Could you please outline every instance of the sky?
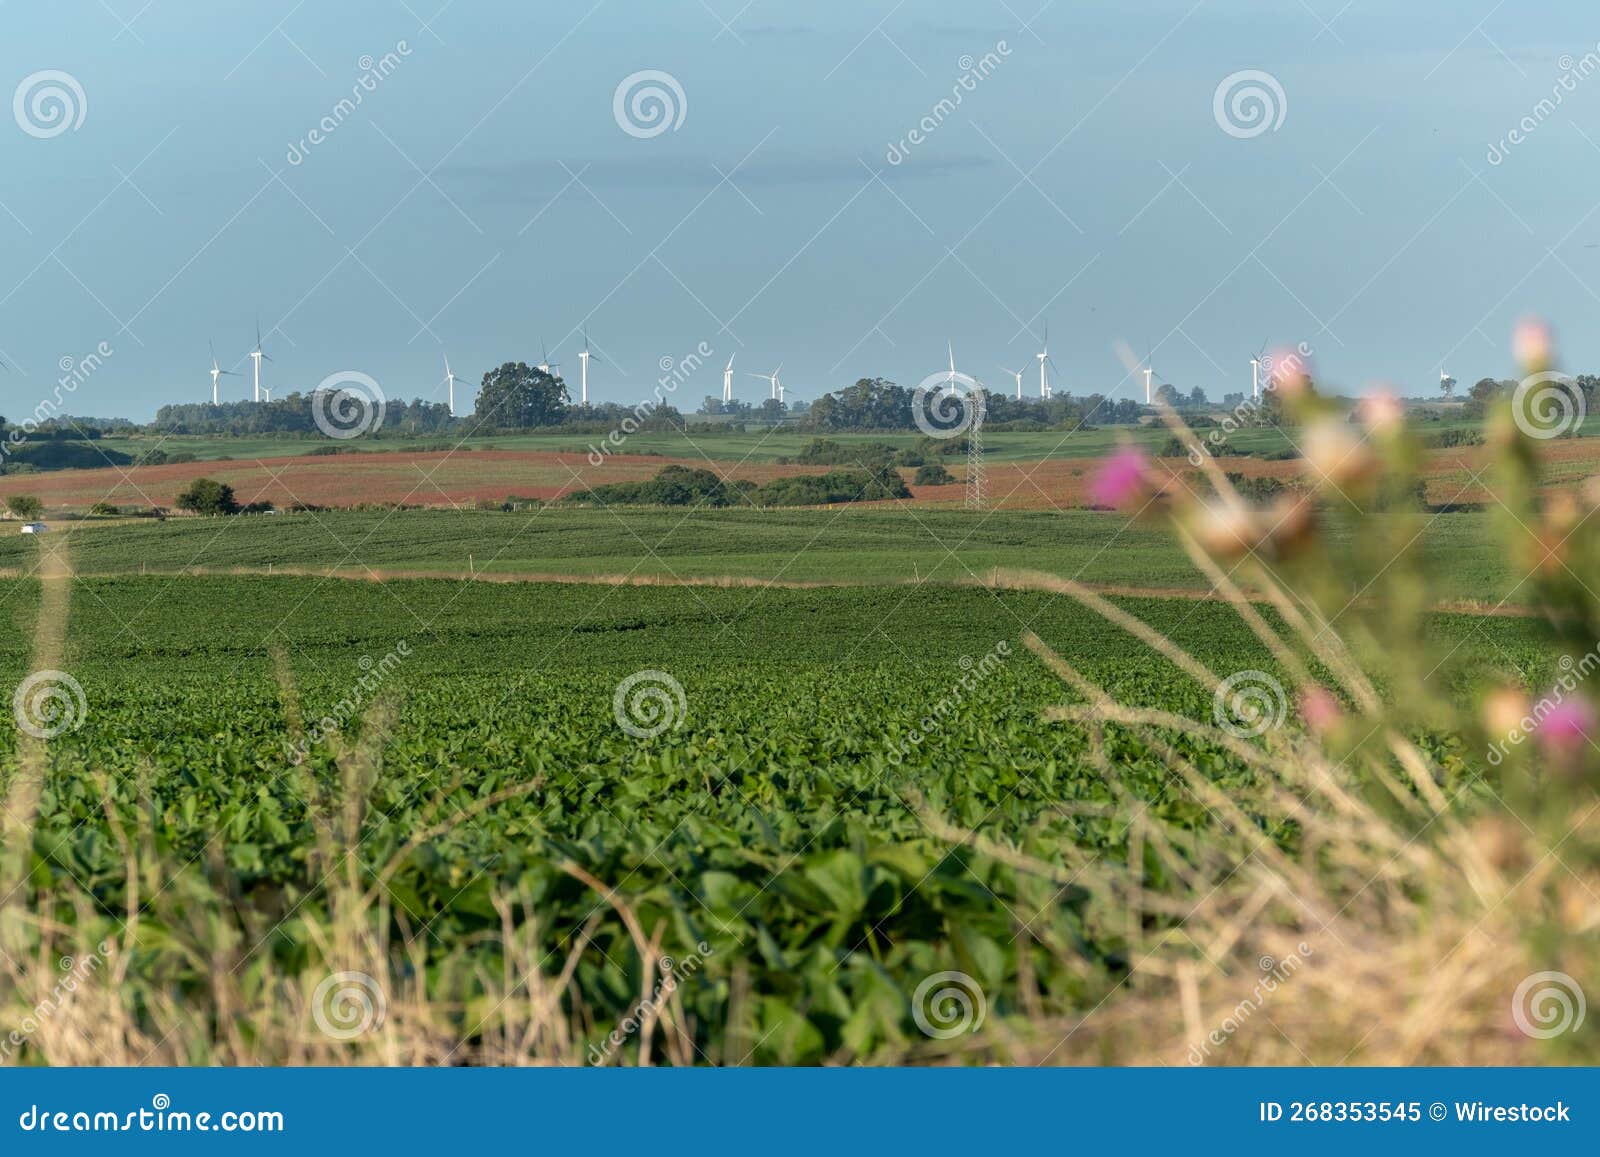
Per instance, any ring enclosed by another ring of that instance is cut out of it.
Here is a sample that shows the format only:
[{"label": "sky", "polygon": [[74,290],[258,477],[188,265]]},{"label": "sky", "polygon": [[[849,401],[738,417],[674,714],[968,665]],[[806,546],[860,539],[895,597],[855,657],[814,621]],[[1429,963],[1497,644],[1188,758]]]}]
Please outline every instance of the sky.
[{"label": "sky", "polygon": [[1552,320],[1573,371],[1600,365],[1600,13],[1583,2],[1328,0],[1089,0],[570,0],[561,4],[475,0],[56,0],[0,0],[0,157],[0,412],[17,421],[58,390],[63,366],[75,366],[65,412],[148,420],[162,403],[209,399],[212,342],[232,397],[246,397],[258,315],[275,394],[354,370],[374,377],[389,398],[444,400],[443,356],[468,384],[502,361],[556,359],[575,394],[584,331],[592,345],[591,398],[629,403],[648,396],[666,365],[688,364],[673,401],[686,411],[720,389],[722,364],[735,356],[737,395],[757,402],[769,387],[749,375],[779,366],[790,398],[809,398],[872,375],[912,385],[944,366],[949,342],[960,368],[999,390],[1019,368],[1032,394],[1046,325],[1057,390],[1143,396],[1129,363],[1150,356],[1159,379],[1220,395],[1248,389],[1252,353],[1305,342],[1320,379],[1350,393],[1388,383],[1409,394],[1433,393],[1442,367],[1464,382],[1512,374],[1508,334],[1525,313]]}]

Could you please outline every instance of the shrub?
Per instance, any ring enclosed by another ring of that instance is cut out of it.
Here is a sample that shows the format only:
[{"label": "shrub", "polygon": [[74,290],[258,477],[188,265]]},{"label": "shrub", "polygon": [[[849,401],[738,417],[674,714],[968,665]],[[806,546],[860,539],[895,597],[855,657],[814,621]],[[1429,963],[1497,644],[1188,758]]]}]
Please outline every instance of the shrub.
[{"label": "shrub", "polygon": [[932,463],[920,466],[917,470],[913,479],[913,484],[921,486],[945,485],[956,481],[955,476],[941,463]]},{"label": "shrub", "polygon": [[239,510],[233,488],[227,484],[208,478],[200,478],[191,483],[175,500],[179,509],[207,515],[234,514]]},{"label": "shrub", "polygon": [[15,495],[6,500],[7,509],[14,515],[19,518],[30,521],[37,519],[43,513],[43,503],[38,497],[31,495]]}]

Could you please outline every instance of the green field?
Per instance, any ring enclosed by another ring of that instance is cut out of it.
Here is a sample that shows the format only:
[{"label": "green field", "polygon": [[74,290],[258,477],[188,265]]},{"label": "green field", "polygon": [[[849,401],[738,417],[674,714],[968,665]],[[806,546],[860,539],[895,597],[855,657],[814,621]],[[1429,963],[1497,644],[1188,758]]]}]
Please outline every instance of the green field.
[{"label": "green field", "polygon": [[[1164,526],[1099,512],[990,512],[977,517],[964,511],[902,508],[759,510],[584,509],[559,505],[523,512],[438,511],[338,512],[189,520],[61,523],[79,573],[98,574],[225,567],[332,569],[352,574],[426,572],[682,578],[726,577],[784,582],[970,582],[996,567],[1039,569],[1081,581],[1147,589],[1208,587]],[[1410,523],[1397,516],[1374,516],[1373,525],[1410,540],[1428,565],[1434,598],[1498,600],[1515,581],[1509,563],[1480,547],[1488,526],[1483,515],[1452,514]],[[33,555],[29,538],[0,534],[0,567],[26,568]],[[1335,547],[1349,547],[1353,533],[1336,522],[1329,528]]]},{"label": "green field", "polygon": [[[83,725],[54,739],[34,843],[33,888],[80,888],[100,914],[60,907],[63,919],[118,921],[130,886],[105,813],[148,826],[165,857],[227,891],[240,929],[230,948],[241,974],[301,968],[332,901],[306,859],[315,835],[304,779],[288,757],[289,709],[268,649],[283,650],[305,718],[331,713],[369,671],[383,671],[365,698],[396,709],[359,813],[355,859],[365,880],[399,855],[401,865],[384,886],[397,947],[408,942],[447,994],[470,993],[448,1016],[465,1042],[494,1031],[498,1005],[469,992],[503,966],[497,896],[528,896],[552,954],[598,911],[605,912],[575,979],[598,1035],[626,1013],[638,989],[624,928],[558,862],[569,860],[620,890],[673,954],[704,951],[704,971],[681,990],[703,1057],[771,1063],[899,1057],[918,1040],[907,1001],[919,977],[958,968],[984,984],[999,1022],[1024,1015],[1016,1002],[1023,969],[1051,1014],[1089,1009],[1118,983],[1128,964],[1120,916],[1096,909],[1083,889],[1061,889],[931,835],[922,812],[1047,855],[1060,844],[1125,855],[1126,826],[1071,809],[1108,803],[1107,786],[1086,762],[1082,728],[1039,723],[1039,709],[1069,696],[1018,640],[1028,627],[1126,701],[1207,717],[1211,693],[1071,602],[1042,594],[949,589],[745,590],[401,581],[378,585],[297,578],[122,578],[77,581],[63,663],[85,692]],[[181,875],[147,886],[139,935],[172,993],[206,990],[208,933]],[[1217,604],[1131,599],[1122,603],[1222,672],[1273,665],[1230,610]],[[1173,786],[1167,760],[1131,731],[1116,743],[1120,786],[1180,827],[1204,823],[1202,813]],[[683,687],[678,726],[642,739],[622,729],[612,697],[621,679],[643,669],[664,672]],[[1432,631],[1441,643],[1487,637],[1506,658],[1534,666],[1539,648],[1526,621],[1438,618]],[[5,582],[0,662],[13,680],[25,672],[36,585]],[[311,781],[337,793],[336,743],[376,728],[359,714],[308,750]],[[406,852],[403,844],[438,818],[512,788],[525,790]],[[1208,742],[1175,740],[1224,787],[1244,772]]]},{"label": "green field", "polygon": [[[743,431],[715,429],[716,421],[690,415],[687,420],[712,422],[690,434],[642,430],[627,437],[626,452],[680,458],[769,463],[799,454],[819,434],[796,423],[776,428],[752,426]],[[1026,432],[994,430],[985,435],[986,455],[995,462],[1031,462],[1054,458],[1098,457],[1129,441],[1153,453],[1165,447],[1172,433],[1160,422],[1153,419],[1141,426],[1103,426]],[[300,455],[329,444],[321,437],[138,434],[105,436],[102,444],[133,456],[158,448],[167,453],[190,453],[203,462],[226,458],[245,460]],[[469,418],[455,431],[413,437],[389,433],[355,439],[339,444],[343,452],[379,453],[413,451],[424,446],[492,446],[499,450],[550,451],[586,454],[602,434],[550,432],[518,434],[475,434]],[[1243,427],[1227,434],[1228,445],[1244,453],[1273,454],[1296,448],[1301,438],[1295,427]],[[918,431],[870,433],[821,433],[828,439],[844,443],[877,442],[908,450],[923,439]],[[1454,418],[1419,423],[1418,432],[1426,438],[1451,432],[1481,430],[1481,420]],[[1600,436],[1600,416],[1590,416],[1577,428],[1580,436]],[[1203,427],[1196,432],[1204,438],[1210,431]]]},{"label": "green field", "polygon": [[[775,430],[755,428],[746,431],[677,433],[641,431],[627,437],[626,453],[688,458],[769,463],[798,454],[818,434],[790,427]],[[985,437],[986,452],[992,460],[1001,462],[1101,456],[1129,439],[1149,450],[1159,449],[1172,435],[1158,424],[1142,427],[1097,427],[1092,429],[1027,432],[993,431]],[[225,457],[240,460],[300,455],[329,443],[323,438],[134,435],[102,438],[105,447],[136,455],[158,447],[167,453],[189,452],[202,462]],[[602,433],[545,433],[471,436],[463,444],[505,450],[588,453]],[[411,438],[398,436],[366,437],[341,444],[349,452],[413,451],[422,446],[454,446],[465,437],[460,433]],[[1254,452],[1275,452],[1292,448],[1291,436],[1275,428],[1239,430],[1228,437],[1231,445]],[[917,431],[865,434],[825,434],[829,439],[846,443],[873,442],[909,449],[923,438]]]}]

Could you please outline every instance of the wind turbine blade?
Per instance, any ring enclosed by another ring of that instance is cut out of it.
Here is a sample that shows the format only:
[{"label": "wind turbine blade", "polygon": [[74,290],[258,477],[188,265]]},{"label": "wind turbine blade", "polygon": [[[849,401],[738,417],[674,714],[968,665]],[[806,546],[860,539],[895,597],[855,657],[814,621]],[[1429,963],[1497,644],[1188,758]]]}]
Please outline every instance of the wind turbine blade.
[{"label": "wind turbine blade", "polygon": [[731,371],[733,364],[734,356],[730,356],[730,358],[725,368],[725,372]]}]

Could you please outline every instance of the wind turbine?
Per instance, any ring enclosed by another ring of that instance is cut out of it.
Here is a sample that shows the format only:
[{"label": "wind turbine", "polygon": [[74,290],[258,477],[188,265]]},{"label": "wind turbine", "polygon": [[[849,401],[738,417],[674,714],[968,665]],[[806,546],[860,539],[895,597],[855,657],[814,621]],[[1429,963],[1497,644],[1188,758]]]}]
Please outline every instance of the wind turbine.
[{"label": "wind turbine", "polygon": [[212,365],[210,372],[213,388],[213,405],[219,405],[219,391],[218,386],[220,376],[238,376],[235,372],[222,370],[219,365],[215,354],[214,343],[211,343]]},{"label": "wind turbine", "polygon": [[779,377],[782,366],[781,362],[777,368],[770,376],[754,372],[749,375],[769,382],[771,389],[770,397],[778,400],[781,388]]},{"label": "wind turbine", "polygon": [[254,362],[254,401],[258,404],[261,400],[261,394],[260,373],[262,360],[273,361],[262,351],[262,343],[259,325],[259,319],[257,319],[257,340],[255,348],[251,351],[250,356]]},{"label": "wind turbine", "polygon": [[1013,371],[1002,367],[1003,371],[1010,376],[1014,377],[1016,385],[1016,400],[1022,401],[1022,383],[1023,371]]},{"label": "wind turbine", "polygon": [[579,353],[580,361],[581,395],[581,405],[588,406],[587,382],[588,368],[591,357],[596,356],[591,353],[585,330],[584,337],[584,349]]},{"label": "wind turbine", "polygon": [[552,369],[559,368],[560,362],[550,362],[544,345],[541,341],[541,362],[535,367],[545,374],[550,374]]},{"label": "wind turbine", "polygon": [[1250,361],[1252,373],[1252,401],[1259,401],[1261,388],[1259,370],[1266,347],[1265,341],[1257,354],[1251,357]]},{"label": "wind turbine", "polygon": [[454,396],[454,384],[456,377],[450,367],[447,355],[444,355],[444,364],[446,372],[445,379],[448,387],[449,407],[450,416],[455,417]]},{"label": "wind turbine", "polygon": [[1044,327],[1041,345],[1041,350],[1036,356],[1039,362],[1040,382],[1040,396],[1042,400],[1048,400],[1051,396],[1051,389],[1049,384],[1047,368],[1054,364],[1048,353],[1048,323]]},{"label": "wind turbine", "polygon": [[1145,379],[1145,385],[1146,405],[1153,404],[1152,381],[1154,374],[1153,366],[1147,358],[1146,368],[1142,371]]},{"label": "wind turbine", "polygon": [[735,357],[731,356],[725,368],[723,375],[723,403],[731,402],[733,397],[732,389],[733,375],[732,366]]},{"label": "wind turbine", "polygon": [[271,400],[270,388],[263,387],[263,392],[265,396],[265,400],[268,404]]}]

